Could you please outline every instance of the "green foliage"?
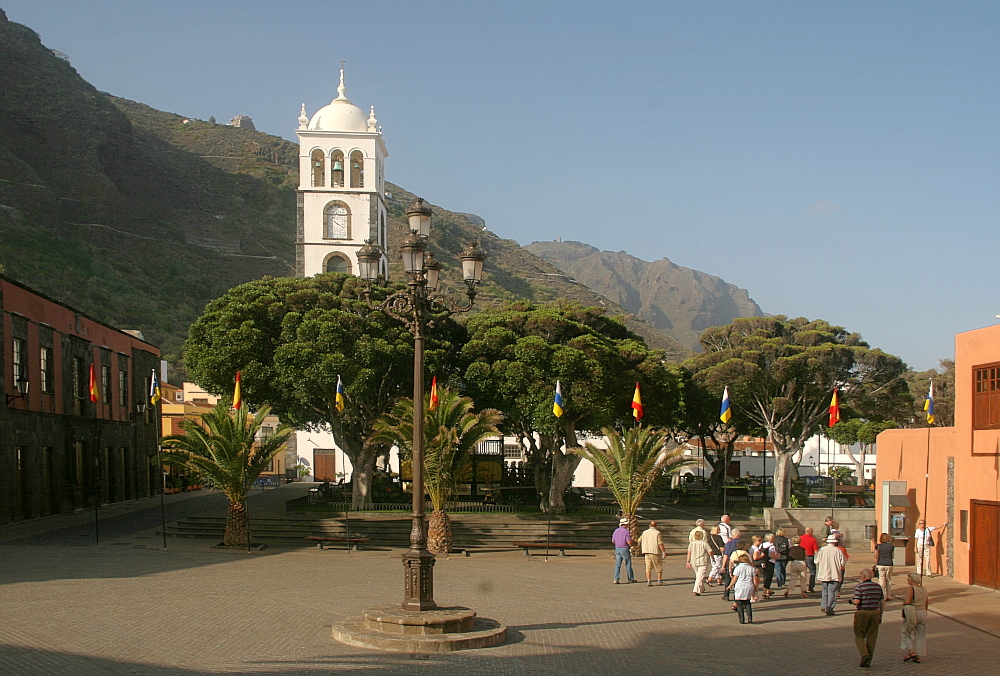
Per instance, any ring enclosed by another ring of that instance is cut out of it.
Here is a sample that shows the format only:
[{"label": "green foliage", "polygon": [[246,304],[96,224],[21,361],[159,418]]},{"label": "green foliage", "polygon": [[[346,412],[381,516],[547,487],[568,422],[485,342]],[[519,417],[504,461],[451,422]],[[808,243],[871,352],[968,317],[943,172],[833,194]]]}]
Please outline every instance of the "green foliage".
[{"label": "green foliage", "polygon": [[827,471],[827,475],[833,477],[838,484],[845,484],[847,480],[854,476],[855,469],[845,466],[830,466]]}]

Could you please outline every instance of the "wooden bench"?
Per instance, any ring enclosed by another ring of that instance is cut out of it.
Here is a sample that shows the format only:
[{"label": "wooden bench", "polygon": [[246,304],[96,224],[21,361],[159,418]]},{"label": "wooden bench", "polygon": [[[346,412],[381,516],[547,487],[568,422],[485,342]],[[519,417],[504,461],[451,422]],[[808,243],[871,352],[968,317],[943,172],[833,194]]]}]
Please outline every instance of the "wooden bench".
[{"label": "wooden bench", "polygon": [[559,556],[566,556],[565,549],[575,549],[577,545],[569,543],[551,543],[547,544],[543,542],[514,542],[513,546],[523,549],[525,556],[531,556],[530,549],[547,549],[559,550]]},{"label": "wooden bench", "polygon": [[317,549],[324,549],[323,542],[334,543],[347,543],[349,548],[358,551],[360,544],[368,542],[368,537],[353,537],[349,538],[336,536],[322,536],[313,535],[305,537],[305,540],[317,542]]}]

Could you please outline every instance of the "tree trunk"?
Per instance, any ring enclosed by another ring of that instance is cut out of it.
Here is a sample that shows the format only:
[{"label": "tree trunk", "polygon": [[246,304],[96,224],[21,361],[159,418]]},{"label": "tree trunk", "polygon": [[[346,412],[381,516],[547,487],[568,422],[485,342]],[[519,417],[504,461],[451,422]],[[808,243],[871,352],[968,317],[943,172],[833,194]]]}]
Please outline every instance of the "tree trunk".
[{"label": "tree trunk", "polygon": [[776,448],[776,458],[775,469],[773,479],[774,499],[773,508],[784,508],[788,506],[788,500],[790,495],[792,459],[796,451],[782,451],[779,456]]},{"label": "tree trunk", "polygon": [[356,457],[349,456],[353,465],[352,476],[352,509],[363,509],[372,506],[372,478],[376,460],[378,456],[378,449],[365,446]]},{"label": "tree trunk", "polygon": [[552,480],[549,487],[549,497],[548,502],[553,514],[561,514],[566,512],[564,498],[565,490],[571,485],[574,472],[582,460],[580,456],[570,453],[564,453],[559,450],[554,450],[552,458],[553,464]]},{"label": "tree trunk", "polygon": [[451,550],[453,542],[450,517],[445,511],[434,509],[430,516],[428,525],[427,544],[428,551],[434,554],[448,554]]},{"label": "tree trunk", "polygon": [[639,557],[641,554],[641,549],[638,543],[640,535],[639,528],[639,523],[636,514],[632,513],[623,516],[623,518],[628,518],[629,522],[627,527],[630,533],[630,537],[635,544],[631,546],[630,551],[633,557]]},{"label": "tree trunk", "polygon": [[223,544],[227,546],[239,547],[247,547],[250,539],[248,512],[245,501],[230,501],[227,511],[226,523]]}]

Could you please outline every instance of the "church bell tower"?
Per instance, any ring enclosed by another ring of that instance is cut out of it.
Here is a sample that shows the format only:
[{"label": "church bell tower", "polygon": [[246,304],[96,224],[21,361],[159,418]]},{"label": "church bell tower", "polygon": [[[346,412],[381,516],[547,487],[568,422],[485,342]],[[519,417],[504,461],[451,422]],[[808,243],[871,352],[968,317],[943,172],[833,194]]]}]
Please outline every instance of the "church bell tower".
[{"label": "church bell tower", "polygon": [[[303,103],[298,121],[300,183],[297,196],[296,276],[305,277],[324,272],[340,272],[357,275],[358,270],[357,252],[369,239],[387,250],[384,163],[388,154],[372,107],[368,117],[346,97],[343,66],[341,67],[338,97],[309,117]],[[380,264],[381,272],[387,273],[387,262],[383,259]]]}]

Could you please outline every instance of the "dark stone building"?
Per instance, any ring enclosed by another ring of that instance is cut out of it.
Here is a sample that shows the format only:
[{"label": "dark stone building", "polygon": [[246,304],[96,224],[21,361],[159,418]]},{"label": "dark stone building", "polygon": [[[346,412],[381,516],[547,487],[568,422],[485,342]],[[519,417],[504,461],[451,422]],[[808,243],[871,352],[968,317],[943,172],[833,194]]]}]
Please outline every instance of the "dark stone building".
[{"label": "dark stone building", "polygon": [[161,492],[161,471],[155,462],[158,437],[159,407],[149,405],[150,382],[154,370],[160,367],[159,350],[140,338],[96,320],[0,274],[0,379],[5,406],[0,407],[0,524],[93,507],[99,505],[149,497]]}]

